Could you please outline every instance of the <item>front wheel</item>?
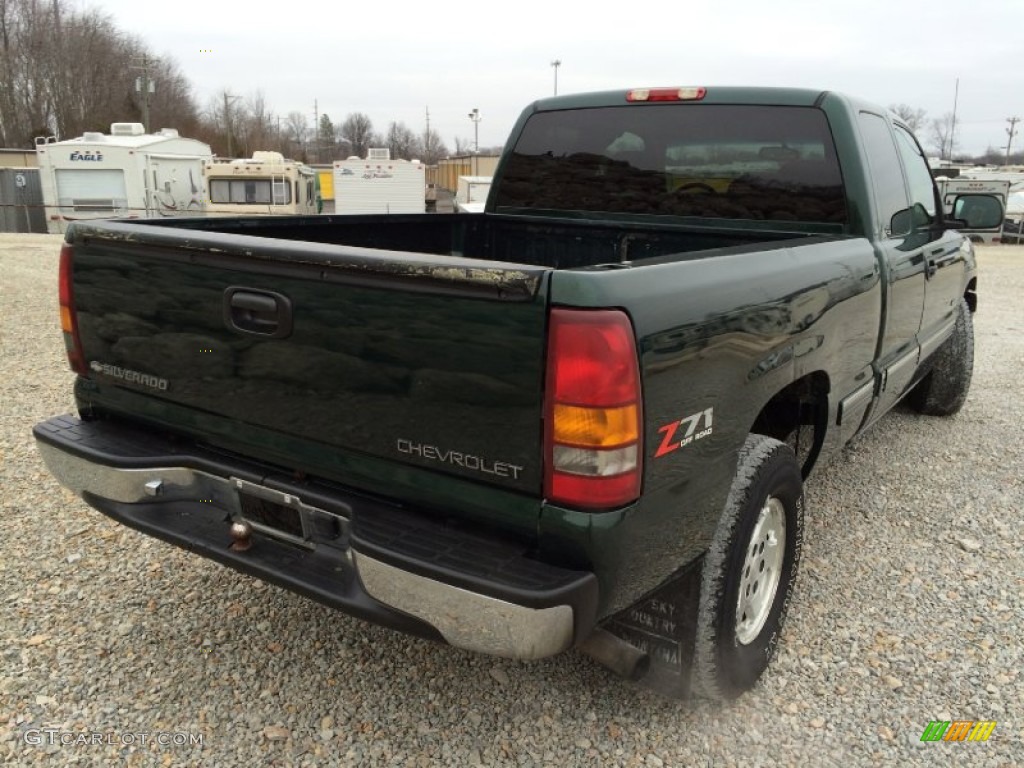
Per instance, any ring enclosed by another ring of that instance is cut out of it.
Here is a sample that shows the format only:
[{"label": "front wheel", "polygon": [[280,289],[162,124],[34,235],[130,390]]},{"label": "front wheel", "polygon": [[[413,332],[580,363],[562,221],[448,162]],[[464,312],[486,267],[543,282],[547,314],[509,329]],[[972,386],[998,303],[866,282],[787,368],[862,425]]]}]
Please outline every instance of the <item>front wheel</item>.
[{"label": "front wheel", "polygon": [[709,699],[732,699],[753,687],[774,655],[797,573],[803,533],[803,491],[799,463],[789,446],[767,436],[751,434],[741,449],[737,471],[722,515],[704,561],[697,623],[693,674],[694,692]]},{"label": "front wheel", "polygon": [[955,414],[962,408],[969,390],[973,371],[974,347],[972,315],[966,300],[960,299],[953,333],[936,352],[930,372],[918,383],[908,396],[908,404],[915,410],[925,415],[947,416]]}]

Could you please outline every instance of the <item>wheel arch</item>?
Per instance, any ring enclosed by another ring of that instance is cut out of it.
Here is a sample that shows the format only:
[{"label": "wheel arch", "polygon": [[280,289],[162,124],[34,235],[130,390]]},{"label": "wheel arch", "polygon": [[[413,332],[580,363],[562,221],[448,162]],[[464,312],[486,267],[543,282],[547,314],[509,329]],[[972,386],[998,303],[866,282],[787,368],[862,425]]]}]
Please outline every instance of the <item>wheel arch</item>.
[{"label": "wheel arch", "polygon": [[973,277],[968,283],[965,289],[964,298],[972,314],[977,311],[977,278]]},{"label": "wheel arch", "polygon": [[803,478],[807,477],[821,454],[829,421],[829,395],[831,388],[829,375],[820,369],[806,374],[785,386],[773,395],[763,406],[748,432],[767,435],[790,445],[800,462]]}]

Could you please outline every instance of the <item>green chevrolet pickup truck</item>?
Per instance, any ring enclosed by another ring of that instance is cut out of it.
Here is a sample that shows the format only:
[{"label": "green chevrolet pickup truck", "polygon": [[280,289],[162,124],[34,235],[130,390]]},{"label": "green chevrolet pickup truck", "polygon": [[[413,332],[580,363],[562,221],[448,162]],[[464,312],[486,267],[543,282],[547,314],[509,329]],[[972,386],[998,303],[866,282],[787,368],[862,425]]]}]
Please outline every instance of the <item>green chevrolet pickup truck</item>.
[{"label": "green chevrolet pickup truck", "polygon": [[903,399],[923,414],[952,415],[964,404],[972,374],[976,271],[973,248],[944,213],[921,148],[907,127],[883,109],[836,93],[789,89],[685,87],[570,95],[529,105],[512,131],[483,214],[108,221],[72,225],[60,256],[59,310],[79,411],[38,424],[33,433],[48,468],[89,505],[128,526],[372,622],[483,653],[534,660],[577,647],[619,674],[675,696],[735,697],[756,684],[776,648],[801,556],[804,481],[815,467]]}]

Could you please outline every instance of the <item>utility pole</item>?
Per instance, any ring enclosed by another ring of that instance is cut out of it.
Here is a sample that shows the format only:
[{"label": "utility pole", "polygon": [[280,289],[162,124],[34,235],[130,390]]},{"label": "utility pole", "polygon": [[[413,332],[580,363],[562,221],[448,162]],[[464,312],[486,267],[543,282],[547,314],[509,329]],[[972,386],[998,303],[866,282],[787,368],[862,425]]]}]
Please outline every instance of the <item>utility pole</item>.
[{"label": "utility pole", "polygon": [[1006,131],[1008,135],[1008,140],[1006,150],[1005,165],[1009,165],[1012,142],[1016,132],[1016,124],[1022,120],[1018,117],[1011,117],[1006,120],[1010,124]]},{"label": "utility pole", "polygon": [[232,97],[226,89],[223,93],[224,105],[224,110],[227,138],[227,158],[233,157],[231,116],[230,109],[233,103],[239,97]]},{"label": "utility pole", "polygon": [[423,143],[423,149],[424,161],[427,165],[431,165],[437,162],[437,158],[433,158],[432,140],[430,124],[430,119],[429,106],[425,107],[426,127]]},{"label": "utility pole", "polygon": [[551,65],[554,71],[554,95],[557,96],[558,90],[558,69],[562,63],[560,60],[556,59],[551,62]]},{"label": "utility pole", "polygon": [[157,60],[151,60],[147,55],[143,55],[141,59],[141,64],[134,65],[130,68],[143,73],[135,79],[135,89],[140,95],[141,102],[140,107],[145,132],[149,133],[150,126],[149,111],[149,102],[150,94],[155,93],[155,81],[151,80],[150,73],[151,67]]},{"label": "utility pole", "polygon": [[314,99],[314,140],[313,151],[316,158],[316,162],[319,162],[320,158],[319,154],[320,140],[320,133],[318,109],[318,103],[317,99]]},{"label": "utility pole", "polygon": [[950,129],[948,159],[952,161],[952,155],[954,148],[955,138],[956,118],[958,102],[959,84],[959,78],[956,78],[954,104]]}]

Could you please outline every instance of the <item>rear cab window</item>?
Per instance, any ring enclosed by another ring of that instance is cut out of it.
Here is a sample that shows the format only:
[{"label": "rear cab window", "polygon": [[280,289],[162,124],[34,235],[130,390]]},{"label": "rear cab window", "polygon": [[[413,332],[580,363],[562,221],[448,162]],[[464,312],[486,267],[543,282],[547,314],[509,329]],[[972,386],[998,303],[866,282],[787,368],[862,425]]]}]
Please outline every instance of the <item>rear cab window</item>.
[{"label": "rear cab window", "polygon": [[505,165],[496,203],[497,210],[523,209],[799,222],[844,225],[847,217],[844,187],[832,137],[825,114],[817,108],[784,106],[649,104],[574,109],[536,113],[528,121]]}]

